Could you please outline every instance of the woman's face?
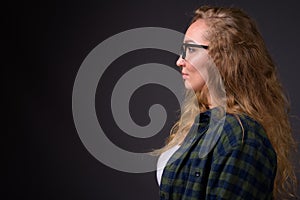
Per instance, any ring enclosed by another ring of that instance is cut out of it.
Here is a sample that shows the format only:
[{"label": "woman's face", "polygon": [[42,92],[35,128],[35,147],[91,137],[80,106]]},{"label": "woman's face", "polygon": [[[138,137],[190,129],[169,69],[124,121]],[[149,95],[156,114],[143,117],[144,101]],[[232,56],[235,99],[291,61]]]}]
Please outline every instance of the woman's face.
[{"label": "woman's face", "polygon": [[[182,58],[182,54],[176,62],[177,66],[182,67],[182,76],[184,80],[185,86],[188,89],[192,89],[195,91],[200,91],[205,84],[205,79],[206,81],[205,74],[203,68],[208,56],[206,49],[197,47],[188,47],[188,45],[185,49],[186,53],[185,59]],[[208,46],[209,42],[205,40],[203,36],[208,29],[203,19],[199,19],[190,25],[185,34],[184,43],[193,44],[203,45]]]}]

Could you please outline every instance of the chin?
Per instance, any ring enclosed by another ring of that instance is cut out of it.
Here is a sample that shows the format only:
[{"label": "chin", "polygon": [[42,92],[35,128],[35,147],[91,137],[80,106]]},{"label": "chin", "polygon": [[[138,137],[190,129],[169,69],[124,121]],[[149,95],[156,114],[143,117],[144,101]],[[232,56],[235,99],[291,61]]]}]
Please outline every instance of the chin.
[{"label": "chin", "polygon": [[188,91],[189,90],[199,91],[203,88],[204,84],[200,84],[195,86],[191,85],[189,82],[185,80],[184,85],[185,83],[185,87]]},{"label": "chin", "polygon": [[193,89],[192,85],[187,81],[185,79],[184,85],[185,83],[185,88],[188,90]]}]

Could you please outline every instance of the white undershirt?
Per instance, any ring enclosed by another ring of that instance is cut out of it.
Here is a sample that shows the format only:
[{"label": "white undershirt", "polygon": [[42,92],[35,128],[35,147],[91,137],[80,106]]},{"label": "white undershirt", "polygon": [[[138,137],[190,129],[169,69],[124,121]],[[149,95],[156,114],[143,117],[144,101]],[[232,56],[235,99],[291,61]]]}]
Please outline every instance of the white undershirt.
[{"label": "white undershirt", "polygon": [[170,158],[180,146],[181,145],[177,145],[173,147],[162,153],[159,157],[157,163],[157,171],[156,175],[158,184],[159,186],[161,181],[163,171],[167,163]]}]

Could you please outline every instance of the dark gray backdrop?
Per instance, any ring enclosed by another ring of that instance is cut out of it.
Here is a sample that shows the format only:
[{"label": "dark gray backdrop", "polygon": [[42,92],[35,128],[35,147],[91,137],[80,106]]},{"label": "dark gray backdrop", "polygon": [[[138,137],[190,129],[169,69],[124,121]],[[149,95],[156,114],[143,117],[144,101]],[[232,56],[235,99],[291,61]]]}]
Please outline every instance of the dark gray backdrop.
[{"label": "dark gray backdrop", "polygon": [[[10,13],[6,18],[11,22],[9,29],[13,38],[13,42],[9,49],[10,54],[19,53],[9,60],[16,65],[12,69],[17,73],[14,77],[7,76],[3,78],[12,86],[11,93],[18,96],[9,101],[14,103],[9,116],[14,122],[10,130],[19,134],[10,134],[10,140],[16,148],[9,147],[8,165],[6,186],[5,190],[11,198],[16,197],[27,199],[128,199],[142,199],[149,200],[158,199],[158,188],[155,178],[155,172],[140,174],[131,174],[117,171],[102,164],[89,154],[81,142],[75,128],[72,116],[72,89],[76,74],[82,62],[91,50],[104,40],[113,35],[132,28],[152,26],[168,28],[184,32],[190,19],[192,12],[197,6],[205,4],[230,5],[241,7],[245,10],[256,20],[266,42],[267,46],[277,65],[281,80],[291,99],[291,110],[293,127],[295,138],[300,141],[299,133],[300,127],[296,117],[300,115],[300,95],[298,87],[300,81],[299,77],[300,15],[295,1],[274,2],[245,0],[202,1],[191,0],[187,1],[160,1],[156,0],[148,1],[112,1],[51,1],[40,3],[12,3]],[[172,124],[176,120],[175,113],[178,107],[173,95],[165,88],[154,85],[147,85],[139,89],[132,98],[129,106],[133,119],[142,126],[148,123],[147,108],[154,103],[162,103],[168,111],[168,122],[158,135],[147,139],[135,139],[123,133],[114,123],[109,107],[111,91],[120,76],[134,66],[145,63],[154,62],[162,63],[176,68],[175,64],[176,56],[167,52],[156,50],[140,50],[123,55],[113,63],[105,73],[98,86],[104,93],[96,94],[96,108],[100,123],[110,134],[106,135],[117,145],[127,150],[140,152],[161,146]],[[295,156],[295,161],[299,172],[299,157]]]}]

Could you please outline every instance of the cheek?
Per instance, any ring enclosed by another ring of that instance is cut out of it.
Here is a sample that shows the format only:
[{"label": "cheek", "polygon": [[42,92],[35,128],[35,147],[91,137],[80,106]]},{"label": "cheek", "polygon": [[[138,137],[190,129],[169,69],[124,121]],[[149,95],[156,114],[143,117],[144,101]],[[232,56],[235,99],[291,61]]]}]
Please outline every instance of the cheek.
[{"label": "cheek", "polygon": [[195,75],[192,80],[193,89],[197,91],[201,90],[205,84],[205,82],[201,75],[198,73],[196,74]]},{"label": "cheek", "polygon": [[190,89],[192,88],[196,91],[198,91],[202,89],[205,84],[205,82],[200,72],[194,68],[190,68],[189,71],[190,76],[186,84],[186,87],[189,83],[189,87]]}]

